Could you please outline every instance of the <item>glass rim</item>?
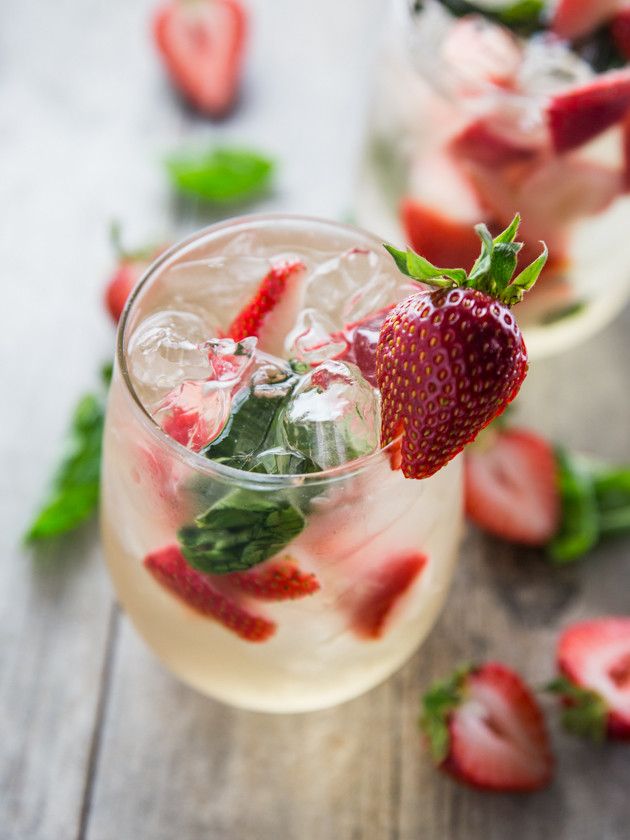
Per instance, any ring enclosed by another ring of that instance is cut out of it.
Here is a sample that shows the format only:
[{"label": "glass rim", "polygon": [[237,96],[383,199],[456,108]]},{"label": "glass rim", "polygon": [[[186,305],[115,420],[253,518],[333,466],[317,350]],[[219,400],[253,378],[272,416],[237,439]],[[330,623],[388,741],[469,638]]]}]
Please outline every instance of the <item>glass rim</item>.
[{"label": "glass rim", "polygon": [[332,228],[338,231],[357,235],[374,246],[382,244],[382,238],[363,228],[347,223],[316,216],[288,213],[258,213],[233,217],[201,228],[176,242],[166,249],[149,265],[135,285],[127,299],[117,327],[116,344],[116,359],[124,387],[126,397],[131,400],[135,413],[144,427],[161,447],[166,449],[175,458],[196,471],[225,480],[242,487],[277,488],[309,486],[334,482],[363,473],[382,464],[384,459],[388,458],[401,439],[402,434],[385,446],[369,454],[332,468],[302,475],[252,473],[219,463],[187,448],[168,435],[158,424],[144,406],[133,384],[127,363],[126,345],[128,321],[135,303],[144,288],[160,271],[167,262],[190,246],[205,239],[217,237],[227,230],[285,222],[291,224]]}]

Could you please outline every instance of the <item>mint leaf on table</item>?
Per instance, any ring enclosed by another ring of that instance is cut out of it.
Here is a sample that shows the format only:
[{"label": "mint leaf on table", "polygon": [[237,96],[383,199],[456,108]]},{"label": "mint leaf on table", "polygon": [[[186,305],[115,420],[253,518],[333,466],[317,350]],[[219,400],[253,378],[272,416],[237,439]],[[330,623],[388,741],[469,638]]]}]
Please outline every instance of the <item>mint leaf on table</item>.
[{"label": "mint leaf on table", "polygon": [[306,519],[297,507],[285,498],[275,498],[243,489],[236,489],[222,498],[196,519],[193,525],[185,526],[177,533],[183,555],[193,568],[208,574],[221,574],[246,570],[279,552],[302,532],[306,524]]},{"label": "mint leaf on table", "polygon": [[[99,496],[100,466],[105,410],[105,399],[99,395],[90,394],[83,397],[76,406],[72,420],[67,451],[56,473],[47,499],[38,512],[26,535],[27,541],[33,542],[67,533],[77,527],[95,511]],[[105,368],[102,376],[107,383],[108,372]]]},{"label": "mint leaf on table", "polygon": [[271,160],[257,152],[221,147],[209,150],[185,152],[171,156],[166,162],[167,171],[174,187],[183,192],[193,194],[213,203],[228,203],[251,199],[264,191],[269,185],[275,167]]}]

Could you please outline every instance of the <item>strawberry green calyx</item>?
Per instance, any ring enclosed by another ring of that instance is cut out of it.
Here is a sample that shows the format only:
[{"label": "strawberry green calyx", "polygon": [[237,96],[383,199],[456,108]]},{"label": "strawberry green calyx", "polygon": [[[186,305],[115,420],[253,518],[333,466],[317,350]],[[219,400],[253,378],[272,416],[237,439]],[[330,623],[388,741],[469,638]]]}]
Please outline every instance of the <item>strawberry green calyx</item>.
[{"label": "strawberry green calyx", "polygon": [[464,697],[466,678],[474,669],[473,665],[467,663],[459,666],[445,679],[435,682],[422,698],[422,711],[419,722],[420,728],[427,740],[431,758],[436,765],[440,765],[446,758],[449,753],[450,746],[449,721],[452,710],[460,705]]},{"label": "strawberry green calyx", "polygon": [[566,677],[561,677],[548,684],[547,690],[561,696],[566,705],[562,717],[562,723],[565,729],[572,734],[588,738],[598,743],[603,743],[606,738],[608,709],[605,699],[595,691],[578,686]]},{"label": "strawberry green calyx", "polygon": [[407,276],[432,288],[472,288],[488,294],[509,307],[521,301],[525,292],[533,286],[547,261],[548,250],[544,242],[542,253],[514,278],[518,256],[523,244],[515,240],[521,217],[517,213],[511,224],[493,239],[485,223],[476,225],[475,230],[481,241],[481,252],[469,274],[462,268],[439,268],[409,248],[404,252],[388,245],[384,246],[394,259],[400,271]]}]

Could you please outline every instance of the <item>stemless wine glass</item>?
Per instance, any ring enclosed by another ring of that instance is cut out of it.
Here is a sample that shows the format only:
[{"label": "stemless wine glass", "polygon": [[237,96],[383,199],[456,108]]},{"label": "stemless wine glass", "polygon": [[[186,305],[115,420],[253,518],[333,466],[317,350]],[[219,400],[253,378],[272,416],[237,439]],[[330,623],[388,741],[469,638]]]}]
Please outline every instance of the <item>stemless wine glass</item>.
[{"label": "stemless wine glass", "polygon": [[[406,480],[397,466],[398,440],[381,450],[378,445],[378,417],[366,405],[378,406],[378,394],[360,373],[361,353],[354,339],[373,318],[409,291],[379,239],[352,226],[304,217],[263,215],[235,219],[206,229],[161,255],[135,288],[121,320],[105,430],[102,481],[102,530],[108,567],[123,608],[149,647],[176,676],[207,695],[238,707],[269,712],[297,712],[325,707],[353,698],[387,678],[410,657],[435,623],[448,591],[462,531],[461,465],[457,457],[428,480]],[[274,323],[274,330],[285,337],[286,359],[275,358],[250,339],[235,343],[221,336],[272,266],[300,264],[304,280],[295,318]],[[307,419],[283,403],[294,379],[310,377],[311,390],[301,385],[294,392],[308,403],[341,386],[351,402],[343,416],[312,405]],[[243,417],[278,437],[255,454]],[[308,468],[309,458],[324,460],[331,434],[341,464]],[[285,407],[274,414],[273,399]],[[305,341],[310,328],[317,341]]]},{"label": "stemless wine glass", "polygon": [[[520,236],[532,250],[544,239],[549,248],[549,261],[534,289],[515,310],[532,359],[566,349],[597,331],[619,312],[630,295],[630,254],[625,235],[630,219],[627,98],[630,90],[630,70],[613,70],[600,74],[565,41],[541,29],[524,38],[481,13],[461,15],[463,4],[437,0],[393,0],[390,25],[375,76],[355,213],[358,223],[392,241],[404,241],[437,265],[469,268],[479,252],[472,225],[483,221],[494,234],[505,227],[517,211],[521,217]],[[603,105],[597,87],[605,77],[616,84],[608,86]],[[495,11],[501,4],[480,3],[478,7]]]}]

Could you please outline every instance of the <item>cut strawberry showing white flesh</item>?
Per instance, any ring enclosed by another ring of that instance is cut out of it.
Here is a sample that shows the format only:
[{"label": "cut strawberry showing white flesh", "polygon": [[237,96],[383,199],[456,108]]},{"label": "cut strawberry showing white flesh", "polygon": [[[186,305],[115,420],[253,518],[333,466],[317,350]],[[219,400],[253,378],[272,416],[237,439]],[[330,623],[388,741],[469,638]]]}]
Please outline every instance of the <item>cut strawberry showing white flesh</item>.
[{"label": "cut strawberry showing white flesh", "polygon": [[464,784],[489,791],[510,792],[526,792],[541,789],[551,781],[555,764],[543,715],[537,700],[518,673],[500,662],[491,662],[478,666],[465,666],[457,669],[449,678],[434,685],[423,699],[421,727],[428,741],[434,763],[443,771]]},{"label": "cut strawberry showing white flesh", "polygon": [[606,737],[626,740],[630,740],[630,616],[608,616],[575,623],[565,628],[558,641],[557,650],[557,665],[562,678],[550,687],[561,695],[566,705],[564,724],[572,732],[601,740]]},{"label": "cut strawberry showing white flesh", "polygon": [[553,143],[556,152],[563,153],[579,147],[620,121],[630,109],[630,66],[619,70],[605,73],[584,84],[570,87],[551,97],[546,110]]},{"label": "cut strawberry showing white flesh", "polygon": [[477,440],[465,449],[464,468],[465,505],[467,516],[485,531],[503,539],[524,545],[543,546],[550,541],[559,527],[560,513],[560,496],[558,484],[558,471],[553,446],[544,438],[529,430],[514,427],[506,428],[493,426],[480,434]]},{"label": "cut strawberry showing white flesh", "polygon": [[306,267],[300,260],[279,262],[272,266],[261,282],[252,297],[228,327],[226,335],[237,342],[249,336],[257,336],[259,349],[278,357],[283,357],[285,353],[284,345],[286,336],[295,323],[303,304]]}]

